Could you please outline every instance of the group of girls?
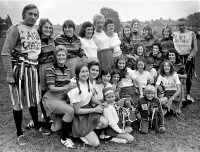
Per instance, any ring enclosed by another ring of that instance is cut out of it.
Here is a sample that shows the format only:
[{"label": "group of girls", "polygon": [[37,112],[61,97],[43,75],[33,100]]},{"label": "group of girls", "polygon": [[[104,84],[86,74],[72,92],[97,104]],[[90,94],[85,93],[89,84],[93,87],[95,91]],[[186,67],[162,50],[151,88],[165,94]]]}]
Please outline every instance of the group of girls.
[{"label": "group of girls", "polygon": [[[166,27],[163,31],[163,39],[160,41],[153,36],[151,28],[147,25],[143,30],[144,35],[139,34],[139,20],[134,20],[131,25],[126,24],[123,28],[123,37],[119,39],[118,34],[114,32],[115,24],[111,18],[105,20],[104,16],[100,14],[96,14],[93,18],[93,24],[87,21],[83,23],[78,38],[75,34],[75,23],[71,20],[66,20],[62,27],[62,34],[57,36],[54,41],[52,37],[53,29],[52,23],[47,19],[41,19],[39,25],[39,31],[42,44],[41,53],[39,57],[40,82],[42,91],[41,108],[45,119],[50,125],[49,129],[53,132],[61,130],[61,143],[70,148],[74,148],[74,144],[70,136],[78,137],[87,144],[95,147],[99,145],[99,129],[101,135],[108,135],[116,139],[123,139],[125,143],[134,141],[134,137],[130,133],[130,128],[119,128],[119,108],[117,112],[117,107],[128,108],[129,112],[128,116],[136,115],[138,122],[143,118],[141,107],[145,110],[152,112],[149,106],[142,106],[143,99],[148,103],[151,101],[159,106],[162,104],[167,110],[171,109],[177,113],[180,113],[181,103],[184,99],[184,95],[181,97],[181,89],[183,93],[183,87],[179,79],[185,79],[184,67],[176,72],[174,66],[178,66],[181,62],[177,55],[170,37],[170,28]],[[164,124],[163,111],[161,107],[159,114],[161,121],[159,131],[165,132]],[[53,123],[49,123],[49,116],[54,114],[55,118]],[[178,106],[174,108],[174,101],[178,101]],[[157,103],[157,97],[161,99]],[[129,119],[131,122],[137,119]]]}]

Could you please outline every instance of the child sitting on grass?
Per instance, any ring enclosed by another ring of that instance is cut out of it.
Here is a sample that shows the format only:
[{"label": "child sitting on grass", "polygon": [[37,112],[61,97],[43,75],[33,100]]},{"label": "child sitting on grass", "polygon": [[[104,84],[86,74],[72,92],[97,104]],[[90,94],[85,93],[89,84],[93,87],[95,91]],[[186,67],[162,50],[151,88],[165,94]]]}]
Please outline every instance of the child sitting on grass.
[{"label": "child sitting on grass", "polygon": [[155,85],[156,79],[157,81],[157,76],[158,76],[157,72],[155,68],[153,68],[153,60],[150,58],[148,58],[146,64],[146,69],[150,74],[151,78],[150,79],[151,84],[154,85]]},{"label": "child sitting on grass", "polygon": [[144,97],[140,98],[136,107],[136,111],[135,111],[137,118],[137,119],[140,123],[140,126],[139,131],[142,133],[148,133],[149,129],[150,128],[155,129],[157,132],[164,133],[166,129],[165,130],[164,123],[164,117],[162,108],[158,98],[155,97],[156,93],[156,88],[152,85],[147,85],[145,89],[144,90]]},{"label": "child sitting on grass", "polygon": [[124,142],[121,143],[130,143],[134,141],[134,137],[130,134],[124,129],[120,129],[119,125],[118,127],[119,119],[117,112],[115,108],[115,96],[114,91],[112,87],[106,87],[108,88],[104,88],[103,91],[104,99],[108,106],[104,107],[103,114],[105,118],[107,118],[109,126],[105,129],[105,134],[108,135],[109,135],[114,138],[110,140],[117,141],[116,138],[123,139],[124,139]]}]

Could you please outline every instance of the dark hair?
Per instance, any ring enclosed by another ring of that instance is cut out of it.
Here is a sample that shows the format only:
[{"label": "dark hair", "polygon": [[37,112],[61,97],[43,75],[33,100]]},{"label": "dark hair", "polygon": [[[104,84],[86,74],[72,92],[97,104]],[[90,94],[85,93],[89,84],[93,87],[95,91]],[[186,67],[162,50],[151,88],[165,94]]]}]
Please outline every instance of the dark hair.
[{"label": "dark hair", "polygon": [[105,75],[110,74],[111,76],[111,72],[107,70],[101,70],[101,74],[100,77],[102,80],[102,76]]},{"label": "dark hair", "polygon": [[169,50],[168,48],[168,53],[167,57],[169,60],[169,53],[174,53],[175,55],[175,64],[179,64],[181,61],[181,59],[178,54],[175,48],[170,48]]},{"label": "dark hair", "polygon": [[131,28],[135,22],[139,22],[137,23],[140,24],[140,21],[137,19],[133,19],[131,24]]},{"label": "dark hair", "polygon": [[154,41],[152,45],[152,49],[154,45],[157,45],[159,49],[160,52],[161,50],[161,45],[160,41]]},{"label": "dark hair", "polygon": [[[75,68],[76,80],[77,86],[79,90],[79,94],[81,94],[80,86],[79,81],[79,74],[82,68],[86,66],[88,69],[88,65],[84,63],[81,63],[77,64]],[[90,92],[89,79],[88,77],[87,81],[88,85],[88,92]]]},{"label": "dark hair", "polygon": [[121,79],[121,74],[119,70],[117,69],[113,69],[111,72],[111,81],[113,77],[113,75],[118,74],[119,74],[120,77],[119,80]]},{"label": "dark hair", "polygon": [[164,27],[163,27],[162,31],[163,39],[165,39],[164,36],[164,31],[167,30],[169,31],[169,39],[172,40],[173,39],[172,34],[172,28],[168,25]]},{"label": "dark hair", "polygon": [[[121,74],[120,76],[121,78],[125,78],[127,74],[127,61],[126,56],[122,54],[123,55],[120,55],[116,61],[115,66],[115,68],[119,70]],[[125,65],[124,69],[119,69],[118,64],[118,63],[120,60],[124,60],[126,65]]]},{"label": "dark hair", "polygon": [[94,33],[94,27],[92,23],[88,21],[87,21],[83,23],[79,33],[79,36],[83,38],[85,37],[85,29],[88,27],[92,27],[93,29],[93,35]]},{"label": "dark hair", "polygon": [[62,26],[62,29],[64,33],[64,28],[67,27],[72,27],[75,31],[75,25],[73,21],[71,20],[68,20],[64,21],[64,22]]},{"label": "dark hair", "polygon": [[164,64],[167,62],[170,66],[170,73],[169,71],[170,75],[174,75],[172,74],[176,71],[175,70],[173,63],[169,60],[164,60],[166,61],[163,61],[160,67],[160,74],[161,76],[165,76],[166,72],[165,74],[164,68]]},{"label": "dark hair", "polygon": [[146,59],[144,58],[140,58],[136,61],[135,65],[135,69],[138,70],[138,69],[137,65],[139,61],[142,61],[144,64],[144,71],[146,68]]},{"label": "dark hair", "polygon": [[39,22],[38,28],[38,32],[41,38],[42,34],[42,27],[47,23],[49,23],[52,27],[52,32],[50,36],[51,37],[53,33],[53,25],[48,18],[44,19],[46,18],[41,18]]},{"label": "dark hair", "polygon": [[146,60],[146,64],[153,64],[154,62],[155,61],[151,58],[149,58]]},{"label": "dark hair", "polygon": [[[88,63],[88,69],[91,70],[89,69],[93,66],[98,66],[99,68],[100,71],[100,68],[99,62],[95,61],[92,61]],[[98,79],[100,74],[100,72],[99,70],[99,74],[96,79]]]},{"label": "dark hair", "polygon": [[138,47],[142,46],[143,50],[143,52],[142,56],[144,57],[148,56],[146,54],[146,50],[145,46],[141,43],[140,43],[136,45],[134,49],[134,53],[137,55],[138,55],[137,52]]},{"label": "dark hair", "polygon": [[148,34],[150,39],[154,39],[154,38],[153,34],[152,29],[149,25],[145,25],[143,28],[143,32],[144,30],[148,30]]},{"label": "dark hair", "polygon": [[38,13],[38,19],[39,17],[39,12],[37,6],[33,4],[28,4],[30,5],[26,5],[23,9],[22,14],[22,19],[24,20],[26,12],[31,9],[37,9]]},{"label": "dark hair", "polygon": [[126,38],[127,38],[124,32],[124,28],[130,28],[130,38],[132,36],[131,27],[132,26],[128,23],[126,23],[123,27],[123,37]]},{"label": "dark hair", "polygon": [[113,19],[111,18],[107,18],[104,25],[105,30],[107,31],[107,25],[110,24],[115,24]]}]

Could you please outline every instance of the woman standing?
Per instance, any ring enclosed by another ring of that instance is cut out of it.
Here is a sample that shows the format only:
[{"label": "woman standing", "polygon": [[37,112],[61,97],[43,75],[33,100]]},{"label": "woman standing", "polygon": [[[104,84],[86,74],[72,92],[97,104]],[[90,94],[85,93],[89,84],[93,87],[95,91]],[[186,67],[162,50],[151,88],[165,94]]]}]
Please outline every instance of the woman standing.
[{"label": "woman standing", "polygon": [[44,95],[42,101],[48,117],[52,113],[56,115],[56,117],[55,121],[51,127],[51,130],[54,132],[60,130],[62,127],[61,143],[65,145],[65,146],[69,148],[73,148],[74,144],[70,138],[69,133],[71,130],[71,122],[74,116],[74,110],[72,106],[68,103],[65,100],[66,95],[67,91],[76,87],[76,84],[70,82],[71,77],[71,73],[69,69],[65,66],[65,64],[67,57],[67,51],[65,47],[63,46],[57,46],[55,52],[55,56],[56,60],[55,63],[46,69],[46,81],[48,88],[47,92]]},{"label": "woman standing", "polygon": [[55,45],[61,45],[65,46],[68,52],[67,60],[66,64],[67,66],[70,70],[72,74],[72,77],[76,76],[75,75],[75,67],[82,59],[84,62],[88,62],[87,61],[84,50],[82,49],[81,48],[81,42],[79,38],[74,34],[75,29],[75,25],[73,21],[71,20],[66,20],[63,24],[62,28],[63,34],[59,35],[55,40]]},{"label": "woman standing", "polygon": [[[74,89],[71,90],[68,94],[70,101],[70,102],[73,106],[75,111],[74,120],[73,118],[72,132],[74,137],[79,137],[87,144],[91,146],[96,147],[99,145],[99,140],[95,132],[94,133],[94,129],[98,129],[107,127],[108,123],[107,119],[104,118],[101,114],[103,111],[103,105],[99,101],[95,100],[94,95],[94,91],[92,86],[89,80],[89,71],[87,65],[86,65],[82,63],[82,64],[77,65],[75,69],[76,77],[76,83],[78,87]],[[93,108],[91,106],[91,102],[97,104],[97,106]]]},{"label": "woman standing", "polygon": [[114,32],[115,28],[115,25],[113,19],[109,18],[107,19],[106,19],[104,27],[105,27],[105,30],[108,37],[109,37],[110,47],[113,48],[113,55],[114,63],[118,57],[122,54],[122,52],[120,48],[121,41],[120,40],[117,33]]},{"label": "woman standing", "polygon": [[140,27],[140,23],[139,20],[135,19],[132,21],[131,27],[132,29],[132,37],[131,41],[132,39],[133,48],[135,48],[137,44],[139,44],[140,43],[142,39],[141,35],[139,31]]},{"label": "woman standing", "polygon": [[86,55],[90,62],[91,61],[98,61],[97,56],[97,47],[95,43],[93,38],[92,37],[94,33],[94,27],[92,23],[88,21],[86,22],[84,22],[79,33],[80,38],[81,42],[81,48],[85,51]]},{"label": "woman standing", "polygon": [[105,33],[103,30],[105,19],[103,15],[101,14],[95,14],[93,18],[93,23],[95,27],[95,32],[93,36],[93,38],[98,48],[98,50],[97,54],[101,69],[104,70],[110,70],[112,69],[114,65],[113,58],[113,53],[111,48],[110,47],[109,38]]}]

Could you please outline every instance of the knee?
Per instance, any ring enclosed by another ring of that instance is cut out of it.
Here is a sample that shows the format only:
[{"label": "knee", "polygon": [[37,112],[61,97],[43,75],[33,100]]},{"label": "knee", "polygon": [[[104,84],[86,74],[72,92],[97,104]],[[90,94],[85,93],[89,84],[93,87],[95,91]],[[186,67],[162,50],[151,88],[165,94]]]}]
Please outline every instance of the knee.
[{"label": "knee", "polygon": [[74,116],[74,108],[72,107],[68,108],[66,108],[65,113],[65,115],[71,118],[72,120]]},{"label": "knee", "polygon": [[17,111],[20,110],[21,110],[21,109],[20,105],[15,105],[14,104],[13,109]]},{"label": "knee", "polygon": [[90,146],[95,147],[99,146],[100,143],[98,139],[96,140],[90,141],[89,144]]},{"label": "knee", "polygon": [[101,117],[100,120],[100,128],[106,128],[108,125],[108,121],[105,117]]},{"label": "knee", "polygon": [[128,143],[132,143],[135,139],[132,135],[128,135],[130,136],[127,138]]}]

